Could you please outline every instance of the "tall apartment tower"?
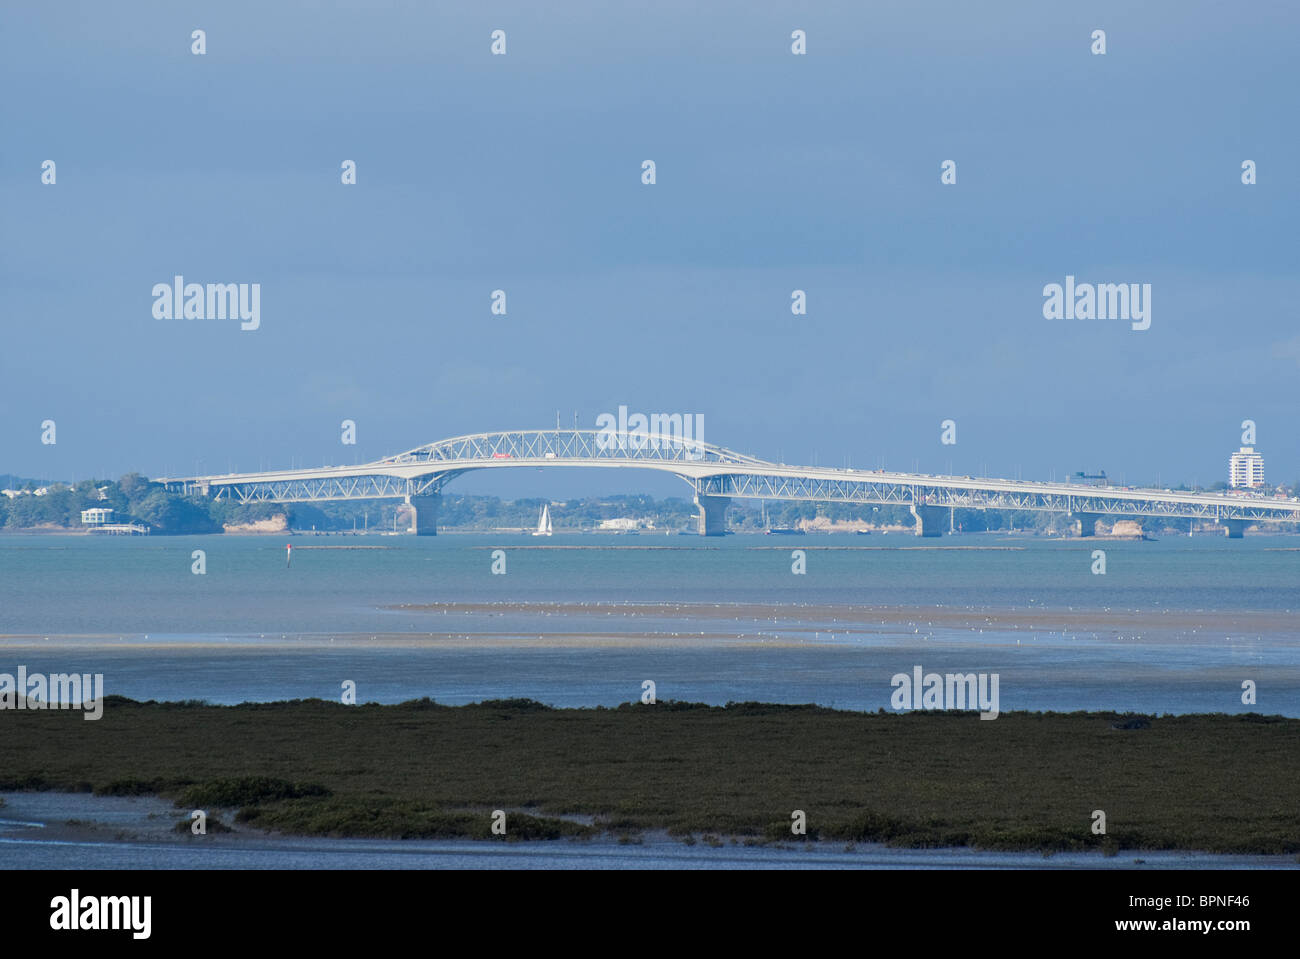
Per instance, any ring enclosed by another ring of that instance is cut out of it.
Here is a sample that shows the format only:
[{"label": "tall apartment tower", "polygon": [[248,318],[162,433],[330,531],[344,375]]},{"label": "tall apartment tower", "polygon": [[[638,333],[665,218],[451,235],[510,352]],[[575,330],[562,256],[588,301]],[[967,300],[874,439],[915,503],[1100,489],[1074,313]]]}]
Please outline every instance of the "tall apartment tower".
[{"label": "tall apartment tower", "polygon": [[1229,470],[1229,485],[1233,488],[1244,488],[1248,489],[1263,488],[1264,484],[1264,468],[1262,455],[1256,452],[1253,447],[1241,447],[1239,451],[1233,454],[1230,459]]}]

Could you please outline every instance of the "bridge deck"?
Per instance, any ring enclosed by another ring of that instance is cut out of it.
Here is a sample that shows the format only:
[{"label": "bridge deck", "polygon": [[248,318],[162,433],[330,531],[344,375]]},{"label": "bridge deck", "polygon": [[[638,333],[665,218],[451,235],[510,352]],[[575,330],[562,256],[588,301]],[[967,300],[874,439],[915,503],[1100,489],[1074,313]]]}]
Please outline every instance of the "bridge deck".
[{"label": "bridge deck", "polygon": [[671,472],[690,484],[698,498],[755,498],[929,507],[1052,511],[1089,516],[1152,516],[1256,522],[1300,522],[1300,502],[1243,493],[1206,493],[1090,486],[893,472],[790,466],[768,462],[697,441],[649,434],[621,434],[598,431],[562,430],[495,433],[453,438],[363,465],[163,479],[169,489],[247,502],[311,502],[335,500],[426,497],[435,495],[451,480],[469,470],[516,468],[635,468]]}]

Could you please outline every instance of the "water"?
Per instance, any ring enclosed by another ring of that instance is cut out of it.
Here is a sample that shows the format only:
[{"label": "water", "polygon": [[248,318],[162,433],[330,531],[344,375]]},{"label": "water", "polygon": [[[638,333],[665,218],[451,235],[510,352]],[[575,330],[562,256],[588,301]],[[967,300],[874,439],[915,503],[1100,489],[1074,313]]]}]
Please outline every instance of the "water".
[{"label": "water", "polygon": [[[285,568],[285,537],[113,538],[58,536],[0,536],[0,672],[102,672],[106,692],[138,699],[203,699],[216,703],[338,696],[343,680],[355,681],[360,701],[395,702],[425,696],[451,704],[521,695],[559,706],[615,705],[640,698],[642,680],[654,679],[659,697],[721,704],[733,700],[818,703],[850,709],[890,708],[891,676],[912,670],[999,672],[1002,709],[1112,709],[1148,712],[1261,711],[1300,717],[1300,536],[1169,538],[1154,543],[973,536],[924,541],[908,535],[690,538],[682,536],[475,535],[435,537],[295,537],[292,566]],[[1261,689],[1256,707],[1241,704],[1241,681],[1254,680]],[[807,574],[791,574],[793,550],[806,552]],[[505,551],[506,575],[491,574],[495,549]],[[1092,574],[1095,549],[1106,551],[1106,574]],[[206,574],[193,574],[193,550],[205,552]]]},{"label": "water", "polygon": [[[285,570],[285,539],[265,537],[96,538],[64,536],[0,536],[0,633],[226,633],[345,631],[392,628],[392,621],[375,608],[390,604],[462,601],[821,603],[932,607],[1253,611],[1295,614],[1300,608],[1300,536],[1171,538],[1152,543],[971,536],[924,540],[908,535],[696,538],[677,536],[555,536],[543,541],[528,536],[482,534],[431,537],[296,537],[292,568]],[[808,552],[808,574],[791,575],[791,550]],[[490,574],[492,549],[507,551],[507,575]],[[1107,553],[1107,574],[1091,574],[1091,552],[1099,547]],[[191,552],[206,552],[207,575],[191,574]],[[383,546],[379,549],[310,549],[323,545]]]},{"label": "water", "polygon": [[[565,840],[519,843],[464,840],[343,840],[238,834],[179,837],[169,831],[170,824],[185,817],[185,812],[160,799],[144,797],[93,797],[86,794],[6,793],[0,814],[0,855],[9,869],[440,869],[983,869],[1012,868],[1229,869],[1296,868],[1294,856],[1235,856],[1180,852],[1139,852],[1108,857],[1098,853],[989,852],[969,849],[909,850],[872,844],[794,843],[753,847],[735,843],[689,845],[662,835],[649,835],[643,843],[626,845],[610,840]],[[70,819],[97,825],[75,828],[64,825]]]},{"label": "water", "polygon": [[[1002,710],[1262,711],[1300,717],[1300,537],[1199,538],[1137,543],[967,536],[927,542],[908,536],[727,537],[722,538],[454,535],[438,537],[296,537],[292,566],[285,568],[285,538],[229,537],[106,539],[65,536],[0,536],[0,671],[104,673],[104,691],[137,699],[202,699],[216,703],[338,697],[344,680],[356,682],[359,701],[395,702],[426,696],[449,704],[525,696],[558,706],[615,705],[640,698],[643,680],[653,679],[660,700],[809,702],[854,709],[889,709],[895,672],[997,672]],[[653,835],[637,847],[606,840],[520,844],[211,836],[199,845],[169,832],[178,812],[162,800],[12,793],[0,814],[0,855],[11,868],[1121,868],[1294,866],[1293,857],[1232,857],[1161,853],[1105,857],[817,845],[795,848],[689,845]],[[1241,683],[1258,683],[1258,705],[1241,704]],[[807,574],[791,574],[793,550],[804,550]],[[1106,575],[1092,574],[1095,549],[1106,551]],[[496,548],[505,551],[506,575],[491,573]],[[193,574],[194,550],[205,552],[206,573]],[[321,546],[379,546],[383,549],[312,549]],[[92,827],[67,826],[69,818],[99,823]]]}]

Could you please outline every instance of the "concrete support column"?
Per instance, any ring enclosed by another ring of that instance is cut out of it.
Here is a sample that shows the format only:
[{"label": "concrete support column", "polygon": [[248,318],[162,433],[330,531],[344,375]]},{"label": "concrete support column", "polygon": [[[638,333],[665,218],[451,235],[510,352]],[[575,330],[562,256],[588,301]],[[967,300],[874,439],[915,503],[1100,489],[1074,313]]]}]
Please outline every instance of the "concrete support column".
[{"label": "concrete support column", "polygon": [[698,534],[704,536],[717,536],[724,535],[726,531],[725,520],[725,511],[730,502],[730,497],[697,494],[694,501],[699,510],[698,525]]},{"label": "concrete support column", "polygon": [[1087,513],[1075,512],[1071,514],[1074,521],[1078,521],[1080,525],[1079,537],[1091,537],[1096,535],[1096,524],[1101,514],[1091,513]]},{"label": "concrete support column", "polygon": [[912,514],[916,519],[915,531],[917,536],[928,537],[940,537],[944,529],[949,523],[950,515],[948,507],[941,506],[921,505],[914,503],[909,507]]},{"label": "concrete support column", "polygon": [[423,536],[436,536],[440,493],[426,496],[406,496],[406,502],[412,509],[412,520],[409,532]]},{"label": "concrete support column", "polygon": [[1247,525],[1247,521],[1243,520],[1227,519],[1220,519],[1218,523],[1226,528],[1226,534],[1228,538],[1243,538],[1245,526]]}]

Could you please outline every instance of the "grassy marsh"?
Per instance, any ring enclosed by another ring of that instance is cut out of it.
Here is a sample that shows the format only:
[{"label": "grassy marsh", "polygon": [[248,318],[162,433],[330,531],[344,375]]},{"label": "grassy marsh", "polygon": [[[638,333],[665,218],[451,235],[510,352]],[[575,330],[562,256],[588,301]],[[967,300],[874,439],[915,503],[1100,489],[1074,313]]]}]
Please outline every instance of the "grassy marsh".
[{"label": "grassy marsh", "polygon": [[[654,829],[703,840],[792,841],[791,813],[805,811],[808,839],[932,846],[1049,850],[1177,849],[1242,853],[1300,853],[1300,720],[1254,714],[1147,717],[1145,724],[1111,713],[1005,713],[989,723],[970,713],[859,713],[815,707],[743,703],[719,707],[667,702],[596,709],[554,709],[522,699],[448,708],[425,699],[397,705],[346,706],[315,700],[233,706],[132,701],[108,696],[102,720],[86,723],[79,711],[8,711],[0,715],[0,790],[47,789],[162,795],[185,807],[236,810],[238,823],[290,834],[409,838],[492,837],[492,810],[507,811],[507,840],[609,835],[629,842]],[[1107,835],[1092,834],[1093,810],[1105,810]]]}]

